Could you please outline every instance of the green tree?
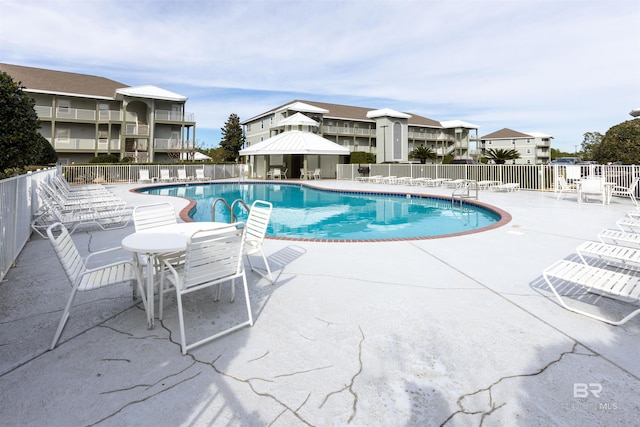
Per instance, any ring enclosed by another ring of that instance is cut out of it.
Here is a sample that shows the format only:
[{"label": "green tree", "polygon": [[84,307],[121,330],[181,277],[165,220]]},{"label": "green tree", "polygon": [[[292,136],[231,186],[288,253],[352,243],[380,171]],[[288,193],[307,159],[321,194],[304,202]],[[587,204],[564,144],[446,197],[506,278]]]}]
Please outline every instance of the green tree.
[{"label": "green tree", "polygon": [[427,159],[432,160],[436,159],[436,155],[435,151],[428,147],[424,146],[418,146],[411,151],[408,156],[411,159],[415,159],[419,160],[421,164],[425,164]]},{"label": "green tree", "polygon": [[593,160],[593,154],[601,142],[604,136],[598,132],[585,132],[583,140],[581,147],[581,157],[585,160]]},{"label": "green tree", "polygon": [[246,140],[241,128],[239,115],[231,114],[226,122],[224,127],[221,129],[222,133],[222,139],[219,145],[224,149],[225,156],[224,161],[237,161],[239,156],[239,152],[243,147]]},{"label": "green tree", "polygon": [[19,83],[15,83],[11,77],[5,72],[0,72],[0,171],[10,168],[24,168],[25,166],[38,164],[43,154],[47,154],[41,142],[46,140],[38,133],[39,121],[34,107],[36,102],[24,93]]},{"label": "green tree", "polygon": [[513,149],[488,149],[485,151],[485,155],[489,160],[493,160],[497,164],[504,164],[508,160],[512,160],[520,158],[520,154],[517,150]]},{"label": "green tree", "polygon": [[629,120],[612,127],[605,134],[600,143],[595,146],[592,153],[593,159],[599,163],[604,164],[611,162],[621,162],[624,164],[640,164],[640,118]]}]

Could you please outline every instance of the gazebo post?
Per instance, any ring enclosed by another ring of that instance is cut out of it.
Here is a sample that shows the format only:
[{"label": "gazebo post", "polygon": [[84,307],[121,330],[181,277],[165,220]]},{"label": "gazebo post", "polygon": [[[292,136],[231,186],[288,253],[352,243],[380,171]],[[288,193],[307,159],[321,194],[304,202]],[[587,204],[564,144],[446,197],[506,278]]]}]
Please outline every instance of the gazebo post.
[{"label": "gazebo post", "polygon": [[307,179],[307,173],[308,163],[307,156],[305,153],[303,156],[303,177],[302,175],[301,179]]}]

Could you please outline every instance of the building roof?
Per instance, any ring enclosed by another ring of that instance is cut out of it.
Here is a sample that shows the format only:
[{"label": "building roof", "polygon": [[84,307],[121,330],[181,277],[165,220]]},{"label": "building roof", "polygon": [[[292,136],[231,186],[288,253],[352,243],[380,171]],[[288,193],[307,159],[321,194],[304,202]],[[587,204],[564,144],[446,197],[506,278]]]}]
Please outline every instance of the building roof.
[{"label": "building roof", "polygon": [[146,98],[173,101],[178,101],[185,102],[188,98],[181,95],[155,86],[147,85],[144,86],[130,87],[118,89],[116,90],[117,95],[124,95],[132,97]]},{"label": "building roof", "polygon": [[17,83],[24,87],[26,92],[56,93],[87,97],[89,95],[95,97],[109,98],[113,99],[117,90],[128,86],[122,83],[101,77],[29,67],[0,63],[0,71],[6,72]]},{"label": "building roof", "polygon": [[531,138],[532,135],[520,132],[506,128],[502,129],[479,138],[483,139],[500,139],[527,138]]},{"label": "building roof", "polygon": [[[246,124],[262,117],[286,110],[308,112],[309,107],[324,110],[323,117],[329,119],[356,121],[375,123],[374,119],[366,115],[370,112],[380,110],[376,108],[369,108],[361,107],[302,100],[294,100],[246,120],[241,123]],[[405,114],[410,117],[408,121],[409,125],[438,128],[442,128],[441,123],[435,120],[424,117],[418,115],[398,112],[400,114]],[[301,107],[307,109],[295,109],[296,106]]]},{"label": "building roof", "polygon": [[449,121],[445,121],[441,122],[442,127],[447,129],[456,128],[474,129],[478,129],[480,127],[478,126],[464,121],[458,120],[453,120]]},{"label": "building roof", "polygon": [[170,91],[150,85],[133,87],[102,77],[37,68],[0,63],[0,70],[11,76],[14,81],[24,87],[25,92],[38,93],[63,94],[71,96],[112,99],[116,99],[118,95],[165,100],[185,102],[188,98]]},{"label": "building roof", "polygon": [[374,110],[367,112],[367,118],[389,117],[396,118],[409,119],[412,117],[411,115],[387,108],[383,108],[385,109]]},{"label": "building roof", "polygon": [[319,123],[305,115],[299,112],[282,120],[278,124],[279,126],[286,125],[298,125],[319,126]]}]

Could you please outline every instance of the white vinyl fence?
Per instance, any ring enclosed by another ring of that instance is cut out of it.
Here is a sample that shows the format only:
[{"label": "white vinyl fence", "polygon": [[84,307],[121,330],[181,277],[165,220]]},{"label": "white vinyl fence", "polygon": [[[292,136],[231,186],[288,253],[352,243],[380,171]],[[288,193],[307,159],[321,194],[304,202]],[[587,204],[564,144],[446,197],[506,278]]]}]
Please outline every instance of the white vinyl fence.
[{"label": "white vinyl fence", "polygon": [[[359,168],[368,168],[368,176],[380,175],[385,176],[420,178],[424,177],[433,178],[465,179],[479,181],[490,180],[505,183],[519,183],[521,189],[539,191],[558,191],[556,177],[566,174],[566,167],[559,165],[493,165],[475,164],[471,165],[429,164],[342,164],[337,166],[337,180],[352,180],[365,175],[358,172]],[[619,186],[628,187],[636,176],[640,175],[640,167],[632,165],[580,165],[580,175],[585,177],[592,175],[605,176],[608,182],[612,182]]]},{"label": "white vinyl fence", "polygon": [[38,204],[34,202],[36,195],[35,189],[40,181],[49,179],[52,175],[60,172],[55,168],[34,172],[11,178],[0,180],[0,279],[2,281],[31,236],[31,221]]}]

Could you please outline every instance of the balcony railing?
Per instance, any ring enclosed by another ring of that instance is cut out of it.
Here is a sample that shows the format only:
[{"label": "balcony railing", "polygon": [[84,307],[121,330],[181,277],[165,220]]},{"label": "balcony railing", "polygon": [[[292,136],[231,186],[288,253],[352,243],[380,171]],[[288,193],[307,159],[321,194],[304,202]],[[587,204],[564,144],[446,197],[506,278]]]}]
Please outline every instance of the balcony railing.
[{"label": "balcony railing", "polygon": [[100,121],[121,121],[122,117],[122,115],[121,111],[117,110],[100,110],[98,116]]},{"label": "balcony railing", "polygon": [[[109,150],[114,151],[119,151],[122,142],[118,139],[112,139],[110,140],[102,138],[97,141],[94,139],[71,138],[67,139],[58,139],[60,138],[54,140],[53,145],[54,149],[58,150],[62,150],[95,151],[103,151],[105,152]],[[50,137],[46,139],[51,143]]]},{"label": "balcony railing", "polygon": [[35,105],[35,110],[39,118],[52,118],[52,107],[48,106],[41,106]]},{"label": "balcony railing", "polygon": [[154,138],[154,145],[155,149],[166,150],[191,150],[194,148],[194,144],[192,140],[185,140],[166,138]]},{"label": "balcony railing", "polygon": [[182,117],[182,113],[178,111],[166,110],[155,110],[155,116],[156,120],[173,121],[195,122],[195,113],[184,113],[184,120]]},{"label": "balcony railing", "polygon": [[129,135],[149,135],[149,125],[145,124],[126,124],[126,134]]},{"label": "balcony railing", "polygon": [[95,120],[96,114],[96,110],[78,109],[74,108],[58,107],[56,110],[56,118],[61,119],[86,120]]}]

